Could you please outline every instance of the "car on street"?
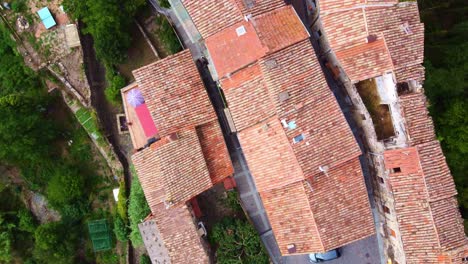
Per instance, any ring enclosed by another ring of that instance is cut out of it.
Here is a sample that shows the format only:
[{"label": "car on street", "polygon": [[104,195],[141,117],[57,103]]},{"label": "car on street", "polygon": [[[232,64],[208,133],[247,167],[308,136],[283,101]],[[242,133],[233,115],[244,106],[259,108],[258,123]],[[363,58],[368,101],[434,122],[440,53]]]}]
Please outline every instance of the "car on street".
[{"label": "car on street", "polygon": [[339,249],[335,249],[324,253],[315,253],[309,254],[309,259],[311,263],[317,263],[332,260],[339,258],[341,255]]}]

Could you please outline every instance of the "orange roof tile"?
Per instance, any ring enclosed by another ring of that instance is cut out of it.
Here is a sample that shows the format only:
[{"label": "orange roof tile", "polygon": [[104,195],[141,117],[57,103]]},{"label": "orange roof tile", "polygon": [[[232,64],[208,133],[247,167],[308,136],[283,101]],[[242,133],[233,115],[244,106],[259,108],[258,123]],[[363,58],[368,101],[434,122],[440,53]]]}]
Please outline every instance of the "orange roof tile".
[{"label": "orange roof tile", "polygon": [[[395,209],[407,262],[412,263],[440,263],[442,257],[446,259],[444,263],[450,263],[447,257],[452,253],[449,251],[468,245],[464,233],[463,225],[456,201],[454,197],[456,193],[452,180],[441,156],[441,151],[439,143],[434,141],[414,147],[384,151],[384,157],[385,167],[390,170],[399,167],[400,171],[390,171],[389,178],[395,202]],[[443,187],[448,187],[446,191]],[[440,169],[437,165],[442,166]]]},{"label": "orange roof tile", "polygon": [[137,84],[143,95],[147,104],[149,110],[162,137],[185,127],[193,127],[216,119],[216,115],[207,94],[197,69],[188,50],[179,53],[133,71]]},{"label": "orange roof tile", "polygon": [[225,0],[221,1],[205,0],[182,0],[183,4],[201,35],[206,38],[232,25],[243,21],[243,16],[237,5],[236,0]]},{"label": "orange roof tile", "polygon": [[[357,158],[361,152],[334,97],[327,84],[309,41],[304,40],[260,59],[258,63],[243,69],[221,81],[229,107],[239,132],[239,139],[251,171],[263,201],[274,232],[283,254],[288,254],[287,244],[296,244],[297,254],[324,250],[321,239],[326,240],[329,246],[347,243],[369,236],[374,232],[357,225],[350,226],[363,232],[349,232],[349,236],[333,234],[331,230],[324,232],[323,238],[313,231],[313,227],[294,224],[296,217],[308,218],[316,212],[301,209],[301,213],[288,214],[289,211],[299,210],[305,206],[299,198],[295,198],[294,203],[286,196],[291,195],[289,189],[303,181],[304,177],[316,176],[320,173],[319,166],[328,165],[332,170],[336,170],[339,180],[345,179],[339,174],[356,175],[360,170],[348,165],[347,161],[353,159],[355,164],[359,164]],[[347,202],[342,205],[332,203],[328,206],[339,208],[343,206],[350,210],[360,211],[359,223],[370,222],[369,228],[373,226],[363,178],[361,173],[360,176],[350,177],[347,188],[355,196],[353,199],[366,202],[358,205]],[[295,120],[296,128],[286,130],[278,119],[283,119],[287,122]],[[332,214],[327,220],[321,219],[325,223],[348,221],[348,217],[338,220]],[[293,138],[302,132],[305,136],[305,141],[293,144]],[[311,233],[296,234],[290,230],[297,230],[307,228]],[[289,98],[280,101],[278,96],[285,91]],[[317,199],[329,199],[322,194]],[[339,167],[344,161],[348,166]],[[323,218],[328,217],[321,211]],[[305,196],[296,192],[294,195]],[[285,204],[279,208],[278,203]]]},{"label": "orange roof tile", "polygon": [[434,227],[433,220],[429,206],[429,197],[426,190],[424,178],[419,162],[419,157],[416,147],[386,151],[384,154],[385,167],[388,169],[400,167],[402,172],[390,173],[389,179],[392,189],[395,202],[395,209],[406,259],[408,263],[434,263],[439,254],[438,250],[439,244],[436,231]]},{"label": "orange roof tile", "polygon": [[431,201],[455,196],[457,193],[453,179],[444,157],[440,143],[435,140],[430,142],[418,145],[418,149],[420,156],[420,162],[422,167]]},{"label": "orange roof tile", "polygon": [[324,172],[315,176],[308,181],[309,185],[305,188],[315,220],[325,251],[330,250],[369,236],[375,233],[375,230],[366,188],[359,158],[356,157],[350,160],[330,169],[325,176]]},{"label": "orange roof tile", "polygon": [[258,64],[254,64],[237,72],[228,78],[222,79],[221,83],[237,130],[242,130],[265,120],[269,118],[275,114],[274,107],[268,95],[260,68]]},{"label": "orange roof tile", "polygon": [[406,123],[406,127],[408,131],[409,141],[411,145],[417,145],[422,143],[431,141],[435,139],[435,135],[433,122],[429,114],[427,107],[427,100],[424,94],[420,93],[411,93],[399,97],[402,111]]},{"label": "orange roof tile", "polygon": [[275,9],[275,10],[253,18],[254,22],[255,28],[262,43],[269,49],[268,53],[273,53],[279,50],[305,39],[308,39],[309,35],[302,22],[298,17],[293,7],[291,6],[284,6],[286,7]]},{"label": "orange roof tile", "polygon": [[406,67],[402,67],[395,69],[395,75],[398,83],[405,82],[412,80],[419,81],[417,82],[422,83],[425,79],[425,68],[421,65],[418,64]]},{"label": "orange roof tile", "polygon": [[282,126],[277,118],[273,117],[267,121],[243,130],[239,132],[238,136],[244,152],[250,170],[254,178],[258,191],[261,192],[279,188],[284,186],[304,179],[304,175],[285,134]]},{"label": "orange roof tile", "polygon": [[271,11],[282,7],[286,5],[286,4],[284,0],[236,0],[238,6],[244,15],[257,15]]},{"label": "orange roof tile", "polygon": [[232,164],[225,142],[221,129],[219,125],[218,120],[215,120],[210,122],[203,125],[197,127],[196,129],[198,136],[208,169],[213,185],[222,182],[226,178],[234,173],[234,170]]},{"label": "orange roof tile", "polygon": [[153,213],[157,215],[156,206],[162,202],[170,203],[177,205],[185,202],[195,196],[211,187],[212,183],[196,131],[192,128],[178,132],[178,139],[174,141],[170,141],[165,144],[157,144],[157,147],[147,148],[133,155],[132,160],[136,170],[149,205]]},{"label": "orange roof tile", "polygon": [[371,43],[365,43],[359,44],[345,48],[336,51],[336,55],[340,62],[345,72],[351,80],[352,82],[356,82],[370,78],[382,75],[385,73],[393,70],[393,64],[384,39],[381,38]]},{"label": "orange roof tile", "polygon": [[[304,40],[272,54],[267,55],[259,61],[264,78],[270,97],[276,108],[277,114],[281,117],[288,113],[295,110],[308,103],[317,101],[324,96],[331,95],[331,93],[309,40]],[[280,93],[287,93],[290,97],[286,100],[279,100]]]},{"label": "orange roof tile", "polygon": [[[264,56],[267,51],[267,47],[262,44],[252,24],[248,22],[243,21],[225,29],[214,35],[206,39],[206,44],[218,75],[220,78],[252,63],[261,57]],[[244,31],[246,32],[240,35],[236,32],[239,31]]]},{"label": "orange roof tile", "polygon": [[360,155],[361,151],[334,97],[331,92],[318,100],[314,103],[309,104],[286,118],[287,122],[295,121],[297,128],[293,129],[288,129],[286,132],[291,143],[294,137],[300,134],[304,135],[304,141],[292,145],[295,154],[307,178],[320,173],[319,167],[327,166],[331,168]]},{"label": "orange roof tile", "polygon": [[324,15],[321,16],[321,21],[327,38],[330,44],[330,46],[335,52],[339,50],[347,47],[352,44],[361,43],[365,43],[365,40],[368,35],[365,20],[365,14],[363,9],[351,9],[353,10],[342,11],[342,12]]},{"label": "orange roof tile", "polygon": [[398,28],[396,28],[389,30],[383,32],[392,60],[396,68],[402,67],[406,67],[417,64],[422,64],[424,57],[424,28],[423,24],[419,23],[411,27],[412,33],[408,34],[404,33],[405,32]]},{"label": "orange roof tile", "polygon": [[363,6],[368,1],[364,0],[320,0],[322,1],[318,1],[318,6],[320,9],[320,13],[324,13],[342,10],[358,6]]},{"label": "orange roof tile", "polygon": [[313,215],[310,209],[310,205],[305,192],[305,187],[301,181],[287,185],[281,188],[263,192],[260,193],[267,215],[272,227],[273,232],[278,243],[279,248],[282,255],[289,255],[288,249],[288,245],[295,245],[297,254],[309,252],[323,252],[324,248],[321,242]]}]

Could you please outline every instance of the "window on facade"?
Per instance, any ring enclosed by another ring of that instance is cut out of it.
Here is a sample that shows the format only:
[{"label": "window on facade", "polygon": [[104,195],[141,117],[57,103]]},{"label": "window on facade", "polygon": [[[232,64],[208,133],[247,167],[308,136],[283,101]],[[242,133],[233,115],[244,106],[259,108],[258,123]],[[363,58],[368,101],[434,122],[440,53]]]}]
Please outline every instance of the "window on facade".
[{"label": "window on facade", "polygon": [[391,173],[400,173],[401,172],[401,168],[400,167],[396,167],[391,169]]},{"label": "window on facade", "polygon": [[294,144],[300,142],[304,140],[304,136],[303,134],[299,134],[299,135],[294,137],[293,140],[293,142]]},{"label": "window on facade", "polygon": [[390,214],[390,210],[387,206],[383,205],[383,210],[386,214]]}]

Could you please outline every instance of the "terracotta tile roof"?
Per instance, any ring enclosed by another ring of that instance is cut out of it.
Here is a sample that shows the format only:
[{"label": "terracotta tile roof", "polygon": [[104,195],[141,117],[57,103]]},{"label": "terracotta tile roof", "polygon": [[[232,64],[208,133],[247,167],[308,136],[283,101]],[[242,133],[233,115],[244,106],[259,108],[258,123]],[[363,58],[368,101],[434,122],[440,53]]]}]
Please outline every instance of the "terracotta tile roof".
[{"label": "terracotta tile roof", "polygon": [[427,99],[423,93],[411,93],[399,97],[403,116],[406,122],[406,127],[408,131],[410,144],[414,146],[422,143],[431,141],[435,139],[434,127],[432,119],[429,114],[427,107]]},{"label": "terracotta tile roof", "polygon": [[420,157],[420,163],[424,173],[429,195],[431,201],[443,199],[449,197],[454,197],[457,193],[452,176],[446,162],[439,142],[435,140],[430,142],[418,145],[418,149]]},{"label": "terracotta tile roof", "polygon": [[368,43],[363,43],[336,51],[336,55],[340,62],[345,72],[351,80],[352,82],[356,82],[374,77],[383,75],[385,73],[393,70],[393,64],[384,39],[380,38],[374,42]]},{"label": "terracotta tile roof", "polygon": [[268,93],[266,89],[261,70],[258,64],[254,64],[241,70],[230,77],[221,80],[221,86],[222,86],[237,130],[242,130],[265,120],[269,118],[275,114],[274,106],[270,100]]},{"label": "terracotta tile roof", "polygon": [[[393,61],[396,68],[400,68],[423,63],[424,53],[424,25],[420,22],[419,13],[417,2],[406,2],[400,4],[388,7],[378,7],[366,8],[366,16],[369,34],[376,34],[383,33]],[[409,33],[408,35],[403,28],[404,25],[408,25]]]},{"label": "terracotta tile roof", "polygon": [[235,0],[225,0],[221,1],[205,0],[181,0],[190,15],[190,16],[201,35],[206,38],[232,25],[243,21],[243,16],[239,9]]},{"label": "terracotta tile roof", "polygon": [[286,4],[284,0],[236,0],[238,6],[244,15],[252,14],[253,16],[257,15],[271,11],[282,7],[286,5]]},{"label": "terracotta tile roof", "polygon": [[[357,45],[362,48],[367,47],[364,41],[367,36],[374,35],[381,37],[383,34],[392,64],[392,69],[400,69],[399,75],[402,75],[403,68],[412,70],[407,76],[414,76],[415,73],[412,66],[423,63],[424,47],[424,25],[420,23],[418,10],[416,2],[395,3],[397,1],[367,1],[365,8],[359,0],[353,1],[340,1],[329,0],[325,1],[320,1],[321,11],[323,13],[321,21],[325,29],[326,35],[331,47],[339,56],[340,61],[347,67],[346,74],[355,76],[353,79],[357,81],[356,76],[371,77],[374,75],[370,74],[364,74],[365,69],[354,69],[369,64],[373,65],[370,70],[379,74],[378,67],[383,64],[380,68],[387,69],[390,65],[387,58],[382,57],[382,52],[371,54],[357,53],[363,55],[356,60],[354,54],[349,56],[343,56],[343,49],[349,52],[355,48],[348,48]],[[395,4],[388,6],[372,6],[372,4]],[[353,6],[362,8],[348,9]]]},{"label": "terracotta tile roof", "polygon": [[322,173],[309,180],[309,186],[305,183],[305,188],[320,236],[325,250],[330,250],[369,236],[375,232],[372,214],[371,214],[369,201],[362,171],[359,159],[356,157],[348,161],[330,169],[326,175]]},{"label": "terracotta tile roof", "polygon": [[398,83],[402,82],[406,82],[410,80],[414,80],[420,82],[418,83],[422,83],[425,79],[425,68],[421,65],[418,64],[406,67],[402,67],[395,69],[395,75]]},{"label": "terracotta tile roof", "polygon": [[196,227],[189,209],[185,205],[181,207],[166,209],[163,204],[159,204],[157,208],[157,213],[154,213],[152,220],[155,221],[161,235],[164,244],[168,251],[172,264],[183,264],[187,263],[202,264],[210,263],[206,252],[203,246],[203,242],[200,238],[197,232]]},{"label": "terracotta tile roof", "polygon": [[297,112],[287,116],[287,123],[294,119],[297,126],[295,129],[288,129],[286,133],[291,143],[294,137],[303,134],[304,140],[292,145],[292,147],[306,177],[310,177],[320,173],[319,167],[327,166],[331,168],[360,155],[361,151],[333,95],[329,92],[315,102],[305,106]]},{"label": "terracotta tile roof", "polygon": [[[308,39],[309,35],[302,22],[297,16],[296,12],[292,6],[284,6],[286,7],[275,9],[275,10],[253,18],[254,22],[255,28],[261,41],[269,49],[268,53],[272,53],[305,39]],[[273,1],[264,1],[268,3]]]},{"label": "terracotta tile roof", "polygon": [[[390,171],[389,178],[395,202],[395,209],[406,257],[407,263],[450,263],[450,251],[468,245],[464,233],[463,225],[455,197],[456,192],[446,164],[440,156],[441,152],[439,143],[435,141],[415,147],[384,151],[385,168],[390,169],[399,167],[401,171]],[[444,190],[442,184],[446,186],[448,190]]]},{"label": "terracotta tile roof", "polygon": [[[206,44],[218,75],[220,78],[252,63],[266,54],[268,48],[262,44],[258,36],[252,23],[243,21],[225,29],[217,33],[206,39]],[[245,29],[245,33],[239,36],[236,31],[241,28]]]},{"label": "terracotta tile roof", "polygon": [[[329,165],[340,182],[344,179],[340,173],[348,167],[345,173],[356,176],[360,171],[351,166],[340,167],[341,163],[351,160],[358,164],[357,158],[361,153],[348,125],[335,99],[326,82],[309,41],[305,40],[260,59],[258,63],[243,69],[221,81],[228,104],[239,132],[238,136],[249,166],[263,201],[274,232],[283,254],[289,254],[286,247],[290,244],[295,244],[297,253],[323,251],[322,239],[327,240],[329,247],[364,238],[374,232],[360,226],[353,227],[362,231],[337,236],[324,224],[323,238],[318,235],[312,225],[313,219],[305,227],[296,219],[309,219],[315,212],[310,207],[305,211],[306,205],[301,199],[306,195],[296,192],[298,183],[303,181],[304,177],[320,175],[319,166]],[[359,177],[350,177],[348,190],[355,195],[354,200],[367,201],[360,205],[352,205],[346,202],[342,205],[331,203],[330,207],[336,208],[347,207],[344,211],[355,210],[360,212],[359,224],[370,220],[369,228],[373,226],[362,173]],[[338,219],[333,215],[323,223],[342,222],[348,223],[349,218]],[[294,121],[296,128],[285,129],[281,123],[280,118],[287,122]],[[304,141],[293,145],[293,138],[302,133],[305,137]],[[279,95],[285,91],[289,98],[280,102]],[[308,233],[299,233],[292,231],[308,228]],[[321,211],[323,219],[327,217],[325,213]]]},{"label": "terracotta tile roof", "polygon": [[179,53],[133,71],[138,86],[142,93],[161,136],[174,132],[185,127],[191,127],[205,123],[217,118],[207,94],[197,69],[188,50]]},{"label": "terracotta tile roof", "polygon": [[[276,107],[277,114],[281,117],[288,113],[297,109],[302,105],[319,100],[324,96],[331,95],[330,90],[322,73],[322,71],[309,40],[304,40],[282,50],[266,56],[259,61],[266,85],[267,85],[271,100]],[[282,101],[278,100],[281,92],[288,92],[289,99]]]},{"label": "terracotta tile roof", "polygon": [[278,189],[260,193],[264,205],[276,239],[282,255],[289,255],[288,245],[295,244],[297,253],[314,252],[323,252],[324,249],[319,236],[314,217],[310,209],[310,205],[305,192],[304,184],[300,181],[288,185]]},{"label": "terracotta tile roof", "polygon": [[439,254],[438,250],[439,244],[436,231],[433,223],[433,219],[429,205],[429,199],[421,167],[419,165],[419,157],[416,147],[403,149],[391,150],[384,152],[385,166],[387,169],[401,167],[401,173],[390,173],[389,178],[392,189],[395,202],[395,209],[407,262],[408,263],[435,263]]},{"label": "terracotta tile roof", "polygon": [[282,126],[279,120],[275,116],[264,123],[248,128],[239,132],[238,136],[245,155],[250,170],[254,178],[256,186],[259,192],[280,188],[284,186],[304,179],[304,176],[288,139],[285,134]]},{"label": "terracotta tile roof", "polygon": [[318,7],[320,8],[320,12],[323,13],[337,11],[362,5],[366,4],[367,0],[320,0],[322,1],[318,1]]},{"label": "terracotta tile roof", "polygon": [[325,33],[330,44],[330,46],[335,52],[339,50],[347,47],[354,44],[361,43],[365,43],[365,40],[368,35],[367,32],[365,20],[365,15],[363,9],[353,9],[337,13],[322,15],[321,19]]},{"label": "terracotta tile roof", "polygon": [[457,200],[454,196],[449,198],[436,201],[430,203],[432,214],[439,238],[440,243],[442,250],[447,251],[468,245],[464,230],[463,224],[463,220],[460,213],[458,204]]},{"label": "terracotta tile roof", "polygon": [[177,205],[183,203],[202,192],[210,188],[212,184],[208,169],[205,161],[197,134],[194,128],[179,131],[177,140],[163,144],[154,143],[151,147],[138,152],[131,157],[136,170],[149,205],[154,215],[158,213],[154,207],[164,201]]},{"label": "terracotta tile roof", "polygon": [[208,169],[213,185],[221,182],[227,177],[232,175],[234,171],[232,164],[225,142],[221,129],[217,120],[215,120],[210,122],[203,125],[197,127],[196,129],[204,157],[207,164]]}]

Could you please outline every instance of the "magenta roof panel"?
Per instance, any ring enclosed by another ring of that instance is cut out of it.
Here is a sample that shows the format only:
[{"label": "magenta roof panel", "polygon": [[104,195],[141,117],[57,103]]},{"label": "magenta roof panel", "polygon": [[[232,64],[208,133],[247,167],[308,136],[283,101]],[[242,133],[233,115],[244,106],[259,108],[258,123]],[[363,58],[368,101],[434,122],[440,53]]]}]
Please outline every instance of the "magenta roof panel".
[{"label": "magenta roof panel", "polygon": [[135,108],[135,111],[142,126],[146,136],[151,137],[157,134],[158,132],[150,113],[145,103],[143,103]]}]

